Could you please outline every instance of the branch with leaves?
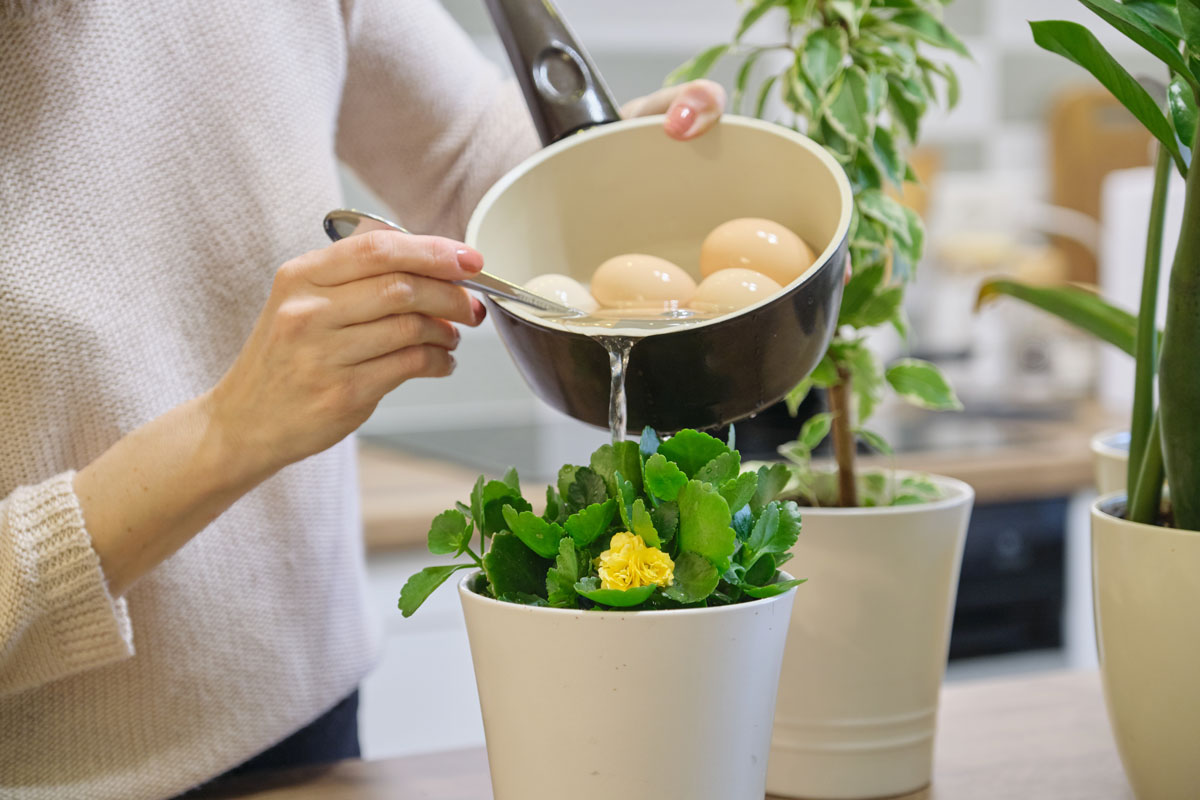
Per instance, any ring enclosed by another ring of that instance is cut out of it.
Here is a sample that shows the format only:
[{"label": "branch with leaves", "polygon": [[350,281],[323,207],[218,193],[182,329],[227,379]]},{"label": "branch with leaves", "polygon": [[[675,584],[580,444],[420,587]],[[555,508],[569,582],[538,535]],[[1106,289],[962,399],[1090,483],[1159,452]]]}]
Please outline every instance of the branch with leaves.
[{"label": "branch with leaves", "polygon": [[[905,286],[913,277],[924,247],[924,228],[918,215],[895,198],[896,190],[917,177],[907,159],[908,148],[918,140],[922,118],[939,101],[952,108],[958,101],[959,85],[953,69],[928,54],[943,49],[969,58],[965,45],[941,22],[942,0],[755,0],[744,14],[732,41],[707,49],[668,75],[667,84],[703,77],[724,57],[741,58],[733,93],[734,110],[745,112],[753,96],[753,114],[801,131],[826,148],[845,169],[854,193],[854,214],[849,233],[852,274],[842,300],[837,333],[818,369],[788,395],[792,414],[814,386],[828,390],[830,412],[810,420],[798,440],[784,452],[805,467],[813,449],[826,435],[832,435],[839,473],[837,505],[858,506],[854,450],[859,439],[878,451],[891,452],[883,438],[864,427],[889,385],[904,400],[921,407],[942,410],[962,408],[951,387],[933,363],[907,358],[884,369],[867,345],[864,330],[890,324],[904,337],[908,328],[903,308]],[[782,16],[782,43],[750,45],[743,40],[750,30]],[[781,70],[762,76],[762,65],[781,62]]]}]

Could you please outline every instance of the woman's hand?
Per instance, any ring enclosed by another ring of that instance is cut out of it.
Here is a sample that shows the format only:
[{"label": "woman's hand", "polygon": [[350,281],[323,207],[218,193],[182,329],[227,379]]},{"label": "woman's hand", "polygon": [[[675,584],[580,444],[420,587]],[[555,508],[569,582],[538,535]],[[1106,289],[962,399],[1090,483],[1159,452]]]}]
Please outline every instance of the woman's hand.
[{"label": "woman's hand", "polygon": [[664,127],[668,135],[675,139],[686,140],[700,135],[712,127],[719,119],[726,102],[726,93],[723,87],[714,81],[703,79],[659,90],[651,94],[631,101],[621,108],[622,117],[631,118],[666,113]]},{"label": "woman's hand", "polygon": [[452,323],[476,326],[484,319],[485,307],[464,289],[447,282],[470,277],[482,269],[483,259],[477,251],[449,239],[379,230],[350,237],[285,263],[276,273],[270,297],[240,355],[210,395],[214,417],[241,452],[259,454],[247,468],[266,473],[323,450],[359,428],[385,394],[411,378],[444,376],[452,373],[459,333]]}]

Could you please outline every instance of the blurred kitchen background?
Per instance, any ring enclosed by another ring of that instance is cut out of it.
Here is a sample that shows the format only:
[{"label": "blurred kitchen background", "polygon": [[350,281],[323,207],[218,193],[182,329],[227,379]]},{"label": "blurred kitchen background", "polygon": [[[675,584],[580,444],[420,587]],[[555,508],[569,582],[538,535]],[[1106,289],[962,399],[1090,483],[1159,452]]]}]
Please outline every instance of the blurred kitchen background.
[{"label": "blurred kitchen background", "polygon": [[[984,276],[1008,274],[1046,283],[1067,280],[1099,285],[1105,295],[1130,308],[1135,307],[1151,182],[1149,137],[1085,72],[1033,45],[1026,20],[1056,18],[1086,22],[1135,75],[1153,74],[1154,62],[1108,27],[1095,26],[1074,0],[956,0],[946,7],[946,22],[967,43],[974,60],[953,59],[962,84],[962,101],[952,113],[932,113],[915,160],[925,191],[912,199],[928,225],[926,255],[908,301],[913,333],[907,345],[885,330],[874,343],[884,359],[906,352],[941,363],[967,407],[961,414],[927,414],[888,406],[873,426],[892,439],[901,465],[958,476],[977,486],[978,500],[967,542],[951,645],[950,681],[988,674],[1095,664],[1086,513],[1092,494],[1088,437],[1106,427],[1119,426],[1130,401],[1130,360],[1015,302],[1004,300],[975,313],[975,291]],[[382,663],[365,685],[362,723],[364,754],[372,758],[483,744],[469,653],[456,595],[445,586],[415,618],[402,620],[395,601],[406,577],[431,561],[421,551],[429,517],[467,494],[475,474],[517,465],[527,487],[546,482],[559,463],[584,460],[608,436],[548,409],[525,387],[490,325],[464,332],[456,375],[444,380],[412,382],[387,398],[363,430],[364,487],[372,597],[386,638]],[[656,90],[669,71],[698,51],[729,38],[743,7],[733,0],[556,0],[620,101]],[[764,458],[800,426],[778,407],[739,427],[738,443]],[[490,58],[509,69],[481,0],[444,0],[444,4]],[[349,173],[345,174],[348,205],[387,212]],[[1173,186],[1167,231],[1177,230],[1181,196]],[[727,65],[713,76],[729,85],[731,71]]]}]

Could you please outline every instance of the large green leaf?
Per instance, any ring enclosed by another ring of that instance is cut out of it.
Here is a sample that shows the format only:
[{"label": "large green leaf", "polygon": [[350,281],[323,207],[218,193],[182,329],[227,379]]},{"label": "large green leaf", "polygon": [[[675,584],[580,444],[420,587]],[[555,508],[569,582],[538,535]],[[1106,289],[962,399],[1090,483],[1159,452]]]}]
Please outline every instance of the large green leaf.
[{"label": "large green leaf", "polygon": [[673,584],[662,591],[664,595],[680,603],[694,603],[705,599],[716,589],[720,579],[717,569],[704,557],[692,552],[683,552],[675,561]]},{"label": "large green leaf", "polygon": [[719,455],[729,452],[729,448],[721,441],[707,434],[686,428],[661,444],[658,452],[674,463],[690,478],[699,470]]},{"label": "large green leaf", "polygon": [[483,559],[485,573],[496,597],[508,594],[526,593],[544,597],[546,592],[546,576],[552,562],[538,555],[524,544],[514,533],[498,533],[492,539],[491,547]]},{"label": "large green leaf", "polygon": [[1041,309],[1093,335],[1133,356],[1137,325],[1136,316],[1109,303],[1094,293],[1078,287],[1064,286],[1047,287],[1024,284],[1014,280],[1001,278],[987,280],[979,290],[976,309],[1002,295],[1011,296]]},{"label": "large green leaf", "polygon": [[863,146],[868,146],[872,132],[873,116],[869,107],[866,73],[856,65],[845,71],[829,106],[829,113],[827,118],[843,136]]},{"label": "large green leaf", "polygon": [[725,499],[731,511],[735,513],[750,502],[756,494],[758,479],[757,472],[746,472],[722,484],[719,489],[720,493]]},{"label": "large green leaf", "polygon": [[575,592],[599,604],[616,608],[627,608],[642,604],[651,596],[658,587],[654,584],[623,590],[605,589],[599,588],[599,580],[596,576],[583,579],[575,584]]},{"label": "large green leaf", "polygon": [[575,470],[572,481],[563,496],[567,503],[568,509],[574,511],[596,503],[600,503],[608,498],[608,487],[603,477],[588,467],[580,467]]},{"label": "large green leaf", "polygon": [[962,410],[962,405],[940,370],[932,363],[917,359],[908,358],[899,360],[886,370],[886,380],[899,395],[908,402],[919,407],[936,410]]},{"label": "large green leaf", "polygon": [[970,58],[970,54],[963,43],[936,17],[925,11],[916,10],[897,14],[891,21],[912,31],[922,40],[937,47],[951,50],[966,58]]},{"label": "large green leaf", "polygon": [[1188,83],[1176,76],[1171,82],[1168,88],[1168,106],[1170,110],[1172,124],[1183,146],[1191,148],[1195,140],[1197,124],[1197,110],[1194,93]]},{"label": "large green leaf", "polygon": [[753,512],[757,514],[769,503],[775,500],[791,480],[791,472],[785,464],[778,463],[767,466],[760,467],[758,471],[758,478],[755,496],[751,501],[750,506]]},{"label": "large green leaf", "polygon": [[403,616],[407,618],[413,614],[431,594],[435,590],[444,583],[449,576],[458,571],[473,566],[469,564],[452,564],[440,566],[427,567],[409,578],[402,589],[398,604]]},{"label": "large green leaf", "polygon": [[431,553],[438,554],[464,553],[466,547],[469,543],[473,532],[473,526],[460,510],[447,510],[438,515],[432,522],[428,537],[428,548]]},{"label": "large green leaf", "polygon": [[1111,55],[1087,28],[1079,24],[1066,21],[1047,20],[1030,22],[1035,42],[1044,49],[1062,55],[1087,70],[1123,104],[1171,154],[1181,171],[1186,172],[1186,167],[1176,143],[1172,128],[1158,105],[1145,89]]},{"label": "large green leaf", "polygon": [[865,216],[881,223],[891,230],[896,238],[911,244],[909,220],[903,206],[897,201],[879,190],[874,189],[858,193],[855,199],[858,209]]},{"label": "large green leaf", "polygon": [[629,532],[641,537],[647,546],[657,548],[662,547],[662,542],[659,536],[643,500],[639,498],[633,502]]},{"label": "large green leaf", "polygon": [[681,552],[694,552],[708,559],[722,572],[729,567],[730,559],[735,549],[736,537],[730,525],[731,515],[727,502],[719,493],[708,485],[693,479],[680,493],[678,500],[680,517],[679,546]]},{"label": "large green leaf", "polygon": [[722,44],[708,48],[670,73],[663,82],[668,86],[678,84],[705,77],[711,70],[716,63],[730,48],[730,44]]},{"label": "large green leaf", "polygon": [[809,452],[814,449],[824,440],[831,430],[833,414],[829,412],[822,412],[812,416],[802,425],[798,440]]},{"label": "large green leaf", "polygon": [[550,523],[530,511],[519,511],[507,504],[503,509],[503,515],[509,531],[515,534],[526,546],[544,558],[553,558],[559,550],[559,543],[565,534],[563,528],[556,523]]},{"label": "large green leaf", "polygon": [[1200,51],[1200,0],[1177,0],[1177,9],[1183,34],[1189,50],[1193,53]]},{"label": "large green leaf", "polygon": [[740,454],[734,450],[730,450],[717,456],[696,472],[694,478],[698,480],[718,486],[723,483],[736,477],[740,472]]},{"label": "large green leaf", "polygon": [[645,461],[645,487],[647,492],[660,499],[670,501],[675,500],[680,490],[688,482],[688,478],[678,466],[660,453],[656,453]]},{"label": "large green leaf", "polygon": [[1177,40],[1183,38],[1183,32],[1178,13],[1173,2],[1169,3],[1164,3],[1157,0],[1126,0],[1125,6],[1172,39]]},{"label": "large green leaf", "polygon": [[1115,0],[1080,0],[1080,2],[1101,17],[1111,25],[1157,58],[1171,70],[1187,78],[1194,83],[1194,79],[1176,45],[1163,33],[1134,10]]},{"label": "large green leaf", "polygon": [[573,608],[577,607],[575,584],[587,573],[586,560],[581,558],[573,540],[568,536],[561,540],[559,550],[554,567],[548,570],[546,578],[547,597],[550,607]]},{"label": "large green leaf", "polygon": [[615,474],[619,472],[634,486],[635,490],[640,491],[642,487],[642,476],[641,457],[638,443],[630,441],[623,441],[613,444],[604,444],[591,455],[590,468],[603,478],[608,488],[609,494],[613,496],[617,495]]},{"label": "large green leaf", "polygon": [[581,509],[566,519],[564,526],[565,530],[579,547],[586,547],[607,530],[617,512],[617,500],[609,499],[601,503],[596,503]]},{"label": "large green leaf", "polygon": [[743,586],[742,589],[747,595],[759,599],[763,599],[776,596],[784,593],[789,590],[806,582],[808,579],[794,579],[790,580],[781,581],[763,586]]},{"label": "large green leaf", "polygon": [[805,75],[819,94],[823,93],[840,73],[847,46],[844,32],[837,28],[821,28],[812,32],[805,41],[803,50],[800,55],[800,64]]}]

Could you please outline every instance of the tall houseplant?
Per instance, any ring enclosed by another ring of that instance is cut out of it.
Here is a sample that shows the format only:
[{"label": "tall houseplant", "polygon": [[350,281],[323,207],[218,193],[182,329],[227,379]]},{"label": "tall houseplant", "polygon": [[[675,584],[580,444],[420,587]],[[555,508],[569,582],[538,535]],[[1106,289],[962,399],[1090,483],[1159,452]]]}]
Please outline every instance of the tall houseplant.
[{"label": "tall houseplant", "polygon": [[[854,461],[858,440],[887,453],[887,443],[865,425],[888,386],[907,401],[932,410],[960,408],[954,392],[932,363],[905,358],[883,369],[866,344],[866,330],[889,323],[904,335],[903,294],[921,254],[925,234],[919,217],[895,198],[895,191],[915,176],[904,155],[918,136],[922,115],[940,98],[953,106],[959,90],[953,70],[929,55],[940,49],[966,54],[964,46],[941,22],[942,3],[935,0],[758,0],[748,6],[731,42],[710,48],[669,76],[669,82],[703,76],[723,56],[742,57],[734,85],[735,108],[769,118],[798,130],[824,146],[844,168],[853,188],[855,213],[850,236],[851,276],[842,301],[837,334],[816,371],[789,395],[793,410],[814,386],[828,390],[829,411],[807,420],[786,453],[795,463],[789,492],[805,499],[804,533],[793,550],[809,582],[795,604],[780,681],[767,783],[772,796],[862,798],[893,796],[916,790],[930,781],[939,689],[945,666],[953,604],[973,494],[964,483],[936,476],[859,474]],[[832,475],[811,468],[811,450],[831,433],[838,467]],[[780,20],[778,43],[751,46],[743,37]]]},{"label": "tall houseplant", "polygon": [[[1200,0],[1141,2],[1080,0],[1084,6],[1161,62],[1168,89],[1162,103],[1120,65],[1086,26],[1066,21],[1031,22],[1034,39],[1043,48],[1066,57],[1091,73],[1154,135],[1158,146],[1139,309],[1136,318],[1077,287],[1037,288],[1010,281],[991,281],[982,288],[981,300],[1005,293],[1036,305],[1135,355],[1136,365],[1126,494],[1101,497],[1092,509],[1094,592],[1101,666],[1110,719],[1126,771],[1140,799],[1194,798],[1200,775],[1195,749],[1200,737],[1200,693],[1193,679],[1200,665],[1200,536],[1200,313],[1200,175],[1190,162],[1197,143],[1197,106],[1200,95]],[[1168,288],[1165,330],[1156,330],[1159,277],[1168,178],[1177,169],[1186,182],[1183,218]],[[1164,516],[1161,504],[1164,476],[1170,488],[1169,512]]]},{"label": "tall houseplant", "polygon": [[[865,330],[890,324],[903,336],[908,332],[903,307],[905,285],[913,278],[923,250],[924,230],[920,217],[888,192],[916,179],[906,151],[918,138],[922,116],[941,97],[949,108],[956,104],[960,87],[953,69],[929,56],[929,50],[948,50],[967,57],[965,46],[941,21],[942,0],[755,0],[745,12],[731,42],[710,47],[670,74],[668,84],[705,76],[722,57],[740,57],[733,94],[733,108],[767,119],[776,115],[774,99],[785,109],[777,121],[804,133],[825,147],[845,169],[854,191],[855,214],[850,235],[852,275],[844,293],[836,335],[819,367],[787,397],[793,413],[813,386],[827,390],[829,411],[807,420],[789,454],[803,465],[814,447],[831,433],[837,465],[836,496],[824,498],[807,470],[799,470],[800,483],[811,504],[857,507],[861,504],[855,466],[857,439],[882,452],[890,452],[886,440],[865,426],[888,384],[904,400],[927,409],[959,409],[959,401],[940,371],[931,363],[906,357],[883,369],[866,344]],[[764,19],[771,21],[786,13],[786,25],[778,43],[748,46],[742,39]],[[781,62],[781,69],[762,75],[764,65]]]}]

